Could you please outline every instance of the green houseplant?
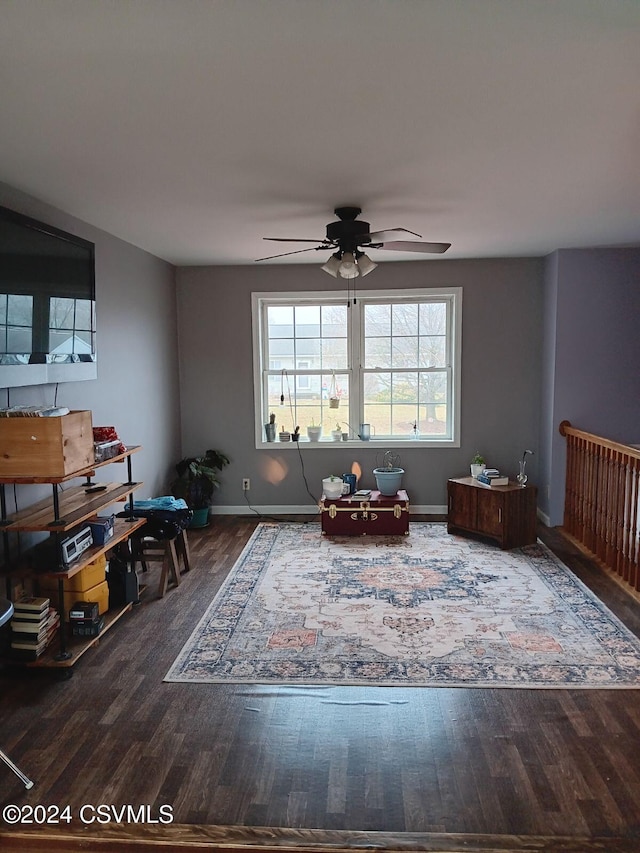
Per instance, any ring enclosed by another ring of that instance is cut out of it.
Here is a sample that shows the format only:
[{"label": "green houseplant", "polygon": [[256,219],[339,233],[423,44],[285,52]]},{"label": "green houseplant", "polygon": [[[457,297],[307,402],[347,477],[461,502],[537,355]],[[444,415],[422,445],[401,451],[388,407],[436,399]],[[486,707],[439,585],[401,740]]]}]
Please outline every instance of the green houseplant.
[{"label": "green houseplant", "polygon": [[194,512],[190,527],[203,527],[207,525],[209,510],[214,491],[220,484],[218,473],[229,461],[228,457],[219,451],[210,449],[203,455],[195,457],[185,457],[176,464],[175,468],[177,476],[171,486],[172,492],[175,497],[184,499],[188,506]]},{"label": "green houseplant", "polygon": [[485,458],[477,451],[471,461],[470,466],[471,476],[476,477],[486,468]]}]

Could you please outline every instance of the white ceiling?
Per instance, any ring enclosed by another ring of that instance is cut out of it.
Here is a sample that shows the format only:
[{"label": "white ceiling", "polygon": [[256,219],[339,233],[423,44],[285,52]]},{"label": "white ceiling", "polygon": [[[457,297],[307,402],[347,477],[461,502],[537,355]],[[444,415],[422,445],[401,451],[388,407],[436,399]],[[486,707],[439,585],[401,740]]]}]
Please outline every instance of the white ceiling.
[{"label": "white ceiling", "polygon": [[[445,258],[544,255],[558,248],[640,244],[640,0],[219,0],[2,0],[0,7],[0,180],[177,264],[241,264],[301,245],[264,243],[263,235],[321,239],[337,205],[356,204],[374,230],[404,226],[429,240],[453,243]],[[370,251],[374,260],[433,260],[432,256]],[[323,263],[325,255],[311,251],[290,260]]]}]

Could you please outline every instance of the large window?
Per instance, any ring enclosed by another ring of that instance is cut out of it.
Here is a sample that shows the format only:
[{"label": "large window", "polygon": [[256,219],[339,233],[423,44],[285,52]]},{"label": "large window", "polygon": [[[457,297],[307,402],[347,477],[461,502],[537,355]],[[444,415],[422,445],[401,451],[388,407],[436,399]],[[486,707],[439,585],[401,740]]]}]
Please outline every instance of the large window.
[{"label": "large window", "polygon": [[304,441],[308,425],[323,425],[323,442],[331,442],[331,431],[339,428],[356,439],[361,422],[370,424],[372,440],[396,443],[414,442],[452,446],[459,445],[459,389],[461,308],[462,288],[358,292],[356,304],[349,303],[347,293],[307,293],[253,294],[254,358],[257,444],[265,442],[264,426],[275,413],[277,427],[291,432],[298,425]]}]

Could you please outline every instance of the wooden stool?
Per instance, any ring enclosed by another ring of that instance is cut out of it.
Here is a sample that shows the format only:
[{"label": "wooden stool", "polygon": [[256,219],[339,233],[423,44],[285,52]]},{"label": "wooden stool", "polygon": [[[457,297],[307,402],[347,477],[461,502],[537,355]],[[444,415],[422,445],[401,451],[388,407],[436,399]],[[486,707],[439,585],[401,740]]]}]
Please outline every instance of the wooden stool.
[{"label": "wooden stool", "polygon": [[163,597],[166,592],[170,582],[177,587],[180,583],[180,559],[184,567],[183,572],[190,571],[190,558],[186,530],[180,530],[176,538],[159,540],[149,537],[141,537],[138,542],[136,558],[140,561],[143,571],[147,571],[147,562],[162,562],[163,566],[158,592],[158,597]]}]

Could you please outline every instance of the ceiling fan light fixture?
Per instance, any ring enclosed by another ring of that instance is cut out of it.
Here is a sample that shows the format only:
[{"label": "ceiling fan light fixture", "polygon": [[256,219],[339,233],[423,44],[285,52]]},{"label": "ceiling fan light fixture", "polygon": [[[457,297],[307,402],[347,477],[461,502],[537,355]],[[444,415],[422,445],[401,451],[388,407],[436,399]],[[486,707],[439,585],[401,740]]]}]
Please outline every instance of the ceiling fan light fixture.
[{"label": "ceiling fan light fixture", "polygon": [[348,279],[356,278],[360,275],[360,271],[356,262],[355,256],[353,252],[343,252],[340,264],[339,263],[338,273],[341,278]]},{"label": "ceiling fan light fixture", "polygon": [[374,263],[366,254],[362,253],[357,257],[357,265],[361,276],[365,276],[372,271],[377,268],[378,264]]},{"label": "ceiling fan light fixture", "polygon": [[339,253],[334,253],[329,259],[321,268],[324,271],[331,275],[332,277],[337,278],[340,265],[340,258]]}]

